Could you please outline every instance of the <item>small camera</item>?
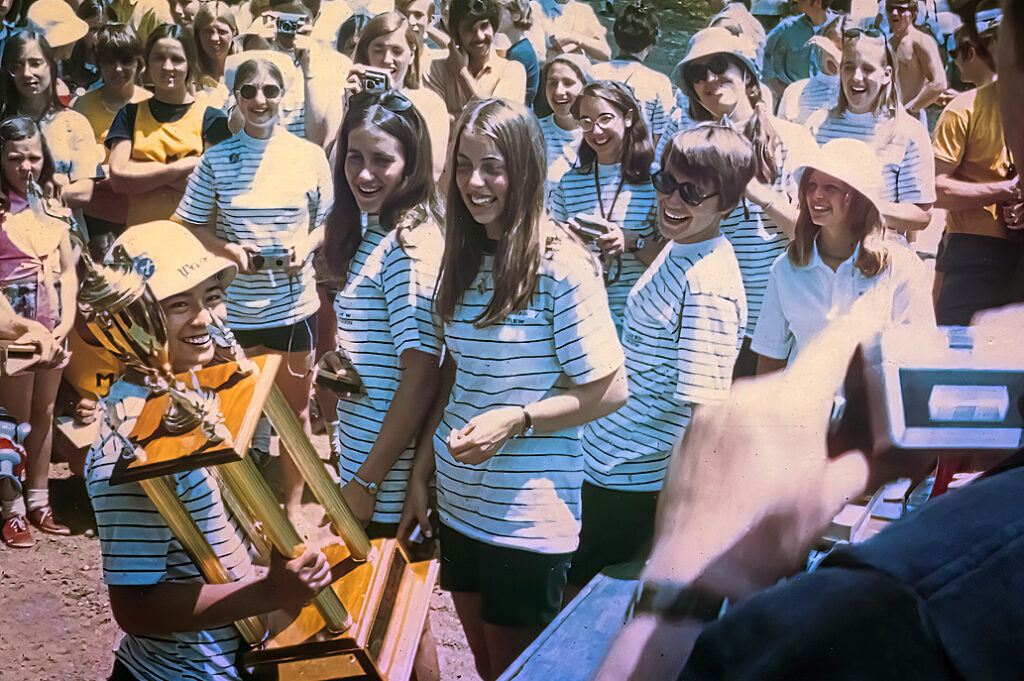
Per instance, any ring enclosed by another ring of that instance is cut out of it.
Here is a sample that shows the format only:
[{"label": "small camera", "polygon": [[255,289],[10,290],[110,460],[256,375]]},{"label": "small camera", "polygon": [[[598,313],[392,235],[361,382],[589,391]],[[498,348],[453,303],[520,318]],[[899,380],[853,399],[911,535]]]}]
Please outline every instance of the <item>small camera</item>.
[{"label": "small camera", "polygon": [[377,94],[382,93],[390,88],[390,73],[388,70],[369,66],[363,66],[359,76],[362,86],[364,92]]},{"label": "small camera", "polygon": [[254,268],[258,270],[283,270],[288,268],[291,264],[293,253],[292,248],[276,245],[261,248],[257,254],[251,256],[251,261]]},{"label": "small camera", "polygon": [[601,222],[589,219],[584,215],[578,215],[568,219],[568,226],[586,243],[592,243],[609,232],[606,225]]},{"label": "small camera", "polygon": [[309,20],[307,16],[303,14],[281,13],[272,13],[275,23],[277,32],[281,34],[294,36],[302,30]]},{"label": "small camera", "polygon": [[336,372],[321,366],[316,370],[315,383],[320,387],[333,393],[337,396],[344,399],[366,395],[366,389],[357,370],[349,358],[339,353],[341,368]]}]

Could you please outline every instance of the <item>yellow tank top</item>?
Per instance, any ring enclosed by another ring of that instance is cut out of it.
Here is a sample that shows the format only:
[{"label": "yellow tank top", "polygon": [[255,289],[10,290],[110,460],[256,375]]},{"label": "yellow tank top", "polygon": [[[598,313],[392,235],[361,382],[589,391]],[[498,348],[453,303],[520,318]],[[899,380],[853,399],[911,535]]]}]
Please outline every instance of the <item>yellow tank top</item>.
[{"label": "yellow tank top", "polygon": [[117,381],[124,369],[116,358],[106,349],[88,344],[79,335],[74,327],[68,335],[68,344],[71,355],[61,377],[82,397],[87,397],[97,400],[107,395],[113,383]]},{"label": "yellow tank top", "polygon": [[[136,161],[152,161],[166,164],[190,156],[200,156],[203,152],[202,126],[206,107],[198,102],[194,103],[181,119],[173,122],[161,123],[152,116],[148,102],[141,102],[137,110],[131,158]],[[166,185],[149,191],[129,196],[127,225],[131,226],[151,221],[171,219],[184,193]]]}]

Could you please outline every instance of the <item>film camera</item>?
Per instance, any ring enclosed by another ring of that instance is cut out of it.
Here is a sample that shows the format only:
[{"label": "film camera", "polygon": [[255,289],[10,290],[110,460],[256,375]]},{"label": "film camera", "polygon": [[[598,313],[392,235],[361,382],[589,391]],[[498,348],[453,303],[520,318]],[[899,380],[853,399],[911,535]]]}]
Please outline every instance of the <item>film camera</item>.
[{"label": "film camera", "polygon": [[288,247],[274,245],[260,248],[258,252],[251,256],[252,266],[258,270],[286,270],[291,264],[293,256],[293,249]]},{"label": "film camera", "polygon": [[369,66],[362,66],[358,75],[364,92],[378,94],[387,91],[390,87],[390,72],[386,69]]},{"label": "film camera", "polygon": [[294,36],[310,23],[308,15],[302,14],[298,14],[279,12],[270,12],[269,14],[274,20],[277,32],[281,34]]}]

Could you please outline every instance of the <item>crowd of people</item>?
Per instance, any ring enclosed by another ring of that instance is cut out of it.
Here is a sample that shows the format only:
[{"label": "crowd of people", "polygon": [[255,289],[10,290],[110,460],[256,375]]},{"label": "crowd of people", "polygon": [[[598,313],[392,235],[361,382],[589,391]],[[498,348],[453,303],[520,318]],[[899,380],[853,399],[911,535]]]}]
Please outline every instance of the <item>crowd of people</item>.
[{"label": "crowd of people", "polygon": [[[976,312],[1024,300],[1024,201],[1002,122],[995,50],[1002,14],[991,0],[964,26],[903,0],[834,7],[832,0],[799,0],[777,25],[751,14],[749,0],[708,0],[710,24],[695,33],[669,74],[644,64],[659,39],[659,9],[644,0],[617,2],[610,33],[589,3],[578,0],[141,0],[133,6],[104,0],[0,0],[0,343],[34,344],[37,360],[22,372],[0,372],[0,407],[30,426],[22,485],[0,484],[4,545],[30,548],[34,532],[70,534],[51,508],[47,477],[55,455],[87,480],[114,614],[124,631],[112,680],[235,679],[242,641],[230,622],[307,600],[330,580],[324,557],[314,550],[258,572],[211,476],[201,469],[173,476],[181,497],[237,583],[207,586],[137,483],[111,486],[109,479],[148,392],[143,380],[98,343],[75,306],[83,250],[97,261],[126,254],[145,275],[164,313],[172,368],[182,373],[215,361],[212,317],[225,321],[247,354],[281,356],[276,382],[305,428],[329,434],[344,499],[372,538],[405,536],[416,526],[439,540],[441,587],[451,593],[481,678],[496,679],[574,594],[604,567],[648,555],[666,474],[688,451],[675,448],[701,407],[726,401],[735,379],[784,370],[836,318],[869,293],[884,324],[967,325]],[[268,463],[272,432],[264,421],[253,441],[253,458],[267,466],[289,515],[301,506],[304,480],[286,455]],[[946,216],[938,253],[918,252],[915,236],[942,216]],[[428,630],[421,641],[416,678],[439,678]],[[351,390],[331,391],[314,378],[348,376]]]}]

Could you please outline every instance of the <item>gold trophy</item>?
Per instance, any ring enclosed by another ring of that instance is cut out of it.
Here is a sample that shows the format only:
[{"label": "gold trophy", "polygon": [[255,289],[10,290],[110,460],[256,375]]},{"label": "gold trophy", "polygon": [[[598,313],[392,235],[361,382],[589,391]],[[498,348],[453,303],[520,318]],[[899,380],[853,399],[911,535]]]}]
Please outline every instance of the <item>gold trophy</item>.
[{"label": "gold trophy", "polygon": [[[352,514],[297,418],[273,379],[280,366],[279,356],[246,357],[225,325],[216,320],[209,330],[217,343],[232,354],[232,360],[176,376],[171,372],[165,322],[161,307],[127,253],[115,250],[108,265],[96,264],[82,248],[84,275],[78,298],[79,309],[96,338],[152,389],[111,477],[111,484],[138,481],[204,576],[210,583],[226,583],[229,575],[176,495],[168,474],[201,467],[208,468],[220,486],[225,504],[261,554],[266,555],[270,545],[290,559],[305,551],[302,540],[247,453],[259,417],[265,412],[344,545],[334,544],[323,549],[338,578],[295,617],[271,617],[269,630],[257,617],[235,623],[252,648],[244,663],[281,680],[323,681],[346,678],[408,680],[437,574],[437,561],[410,562],[396,540],[370,541]],[[41,216],[74,224],[69,217],[48,206],[38,192],[34,208]]]}]

